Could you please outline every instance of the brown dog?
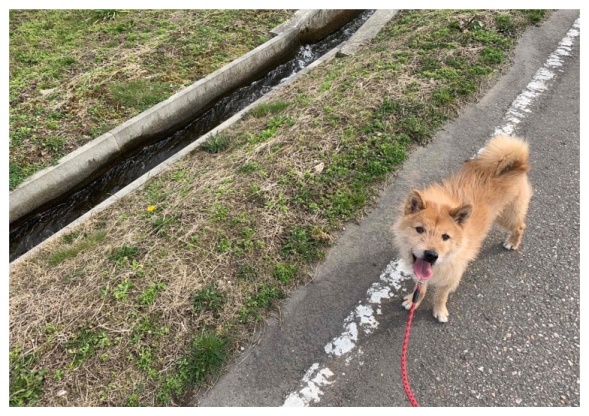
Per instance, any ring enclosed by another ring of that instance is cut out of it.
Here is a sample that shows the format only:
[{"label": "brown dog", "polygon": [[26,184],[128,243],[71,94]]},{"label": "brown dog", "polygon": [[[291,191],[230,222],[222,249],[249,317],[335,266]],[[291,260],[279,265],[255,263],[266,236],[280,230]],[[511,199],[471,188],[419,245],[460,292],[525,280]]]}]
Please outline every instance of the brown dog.
[{"label": "brown dog", "polygon": [[[402,208],[402,214],[394,226],[395,242],[401,257],[412,266],[415,278],[423,283],[417,302],[417,307],[423,299],[428,285],[435,286],[433,315],[441,322],[448,322],[448,312],[446,305],[449,294],[456,289],[469,262],[476,257],[485,238],[494,222],[512,232],[504,244],[505,249],[516,250],[520,244],[525,227],[525,219],[532,190],[526,174],[529,170],[528,157],[529,150],[527,143],[519,138],[502,135],[492,138],[476,157],[464,163],[460,170],[440,184],[433,184],[422,190],[411,190]],[[413,293],[404,298],[403,307],[411,309]]]}]

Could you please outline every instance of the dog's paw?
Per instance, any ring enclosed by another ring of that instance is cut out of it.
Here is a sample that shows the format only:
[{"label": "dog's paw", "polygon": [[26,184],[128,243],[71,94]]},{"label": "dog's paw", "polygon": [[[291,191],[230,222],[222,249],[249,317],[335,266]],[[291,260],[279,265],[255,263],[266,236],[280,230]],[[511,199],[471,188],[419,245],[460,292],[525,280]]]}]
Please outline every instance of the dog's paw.
[{"label": "dog's paw", "polygon": [[413,302],[413,293],[410,293],[403,298],[403,302],[402,305],[406,310],[410,310],[412,306]]},{"label": "dog's paw", "polygon": [[441,309],[434,308],[433,315],[439,322],[443,323],[448,322],[448,319],[449,315],[448,311],[445,307],[443,308],[439,308]]},{"label": "dog's paw", "polygon": [[518,246],[513,244],[509,239],[503,243],[503,247],[508,250],[517,250]]}]

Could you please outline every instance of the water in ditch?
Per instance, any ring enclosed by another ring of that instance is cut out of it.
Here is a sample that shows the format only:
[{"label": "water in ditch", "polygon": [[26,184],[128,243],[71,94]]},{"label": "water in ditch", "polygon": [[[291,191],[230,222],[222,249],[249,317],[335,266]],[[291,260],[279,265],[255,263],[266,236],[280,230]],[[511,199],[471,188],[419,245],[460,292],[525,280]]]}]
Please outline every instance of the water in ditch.
[{"label": "water in ditch", "polygon": [[144,147],[131,156],[121,161],[86,186],[48,207],[42,208],[16,221],[10,225],[9,245],[11,262],[73,221],[191,143],[270,91],[270,90],[286,80],[350,37],[372,14],[374,10],[365,11],[334,33],[313,44],[302,45],[291,60],[278,66],[259,79],[234,91],[220,100],[186,127],[173,133],[162,139]]}]

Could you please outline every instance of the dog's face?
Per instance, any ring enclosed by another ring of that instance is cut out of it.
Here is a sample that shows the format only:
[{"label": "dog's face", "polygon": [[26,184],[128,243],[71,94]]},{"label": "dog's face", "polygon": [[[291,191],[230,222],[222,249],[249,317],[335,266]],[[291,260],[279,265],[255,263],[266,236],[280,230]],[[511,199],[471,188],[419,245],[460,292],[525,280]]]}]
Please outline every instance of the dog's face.
[{"label": "dog's face", "polygon": [[412,265],[415,276],[422,281],[428,280],[432,275],[434,266],[443,262],[450,256],[454,250],[462,244],[463,239],[464,227],[471,213],[472,207],[467,204],[457,207],[453,207],[434,201],[427,201],[419,191],[413,189],[407,198],[404,208],[404,214],[397,223],[395,235],[402,256]]}]

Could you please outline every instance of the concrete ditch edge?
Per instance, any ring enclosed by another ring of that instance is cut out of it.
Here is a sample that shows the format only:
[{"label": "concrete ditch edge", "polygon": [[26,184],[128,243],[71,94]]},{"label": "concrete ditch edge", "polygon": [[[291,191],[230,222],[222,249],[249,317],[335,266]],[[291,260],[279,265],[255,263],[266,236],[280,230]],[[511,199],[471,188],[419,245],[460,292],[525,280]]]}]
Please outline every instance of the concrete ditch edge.
[{"label": "concrete ditch edge", "polygon": [[397,14],[398,10],[391,9],[383,10],[377,10],[356,33],[353,34],[351,38],[347,41],[345,46],[338,52],[338,56],[347,56],[355,54],[359,49],[367,44],[377,35],[387,22],[393,18]]},{"label": "concrete ditch edge", "polygon": [[[153,177],[168,169],[176,162],[182,159],[194,151],[211,137],[216,135],[228,128],[240,120],[247,112],[272,98],[277,92],[278,88],[272,90],[249,105],[215,128],[203,135],[197,140],[192,143],[131,183],[89,211],[10,263],[9,268],[11,269],[20,262],[24,261],[33,256],[48,244],[54,241],[72,230],[111,205],[135,191],[140,189]],[[308,73],[318,66],[330,61],[338,56],[343,56],[340,51],[346,47],[352,38],[337,46],[290,78],[284,81],[280,87],[288,85],[298,78]],[[378,30],[370,30],[373,38],[384,25],[368,19],[359,30],[361,30],[367,25],[377,24],[380,25]],[[390,14],[389,21],[395,15]]]}]

